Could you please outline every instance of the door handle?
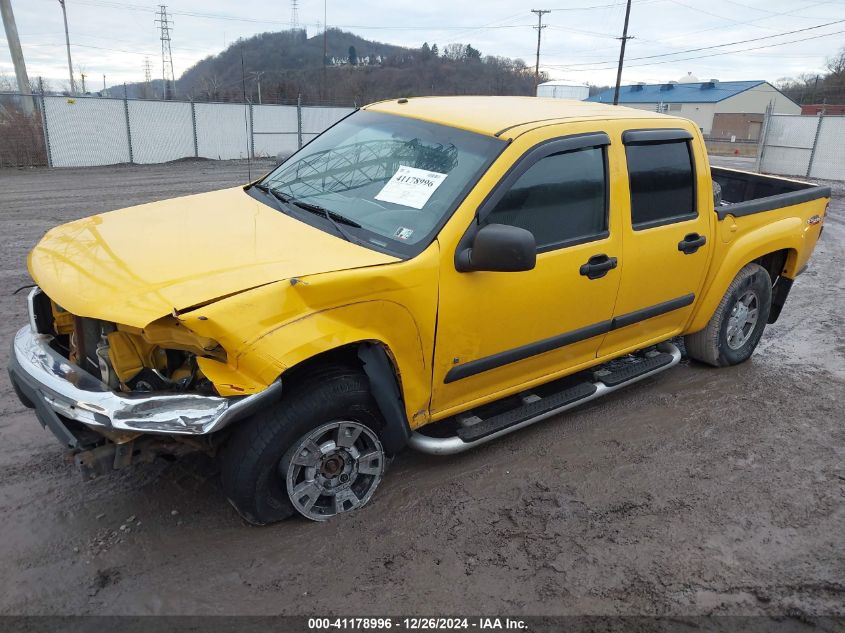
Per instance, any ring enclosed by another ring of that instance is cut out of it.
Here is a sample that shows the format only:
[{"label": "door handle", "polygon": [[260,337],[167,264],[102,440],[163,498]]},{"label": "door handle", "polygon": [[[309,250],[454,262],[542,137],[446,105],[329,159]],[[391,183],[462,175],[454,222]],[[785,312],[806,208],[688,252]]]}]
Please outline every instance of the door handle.
[{"label": "door handle", "polygon": [[611,270],[617,267],[617,257],[609,257],[605,254],[591,256],[588,261],[580,267],[579,271],[582,276],[585,276],[592,280],[603,277]]},{"label": "door handle", "polygon": [[678,250],[687,255],[695,253],[698,249],[706,243],[706,237],[702,236],[697,233],[689,233],[678,244]]}]

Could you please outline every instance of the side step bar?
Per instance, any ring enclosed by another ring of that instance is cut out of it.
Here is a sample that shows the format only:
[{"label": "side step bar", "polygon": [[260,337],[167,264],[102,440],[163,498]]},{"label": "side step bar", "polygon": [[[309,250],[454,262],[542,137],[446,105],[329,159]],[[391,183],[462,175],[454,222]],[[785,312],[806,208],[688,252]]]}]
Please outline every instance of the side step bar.
[{"label": "side step bar", "polygon": [[409,445],[420,452],[437,455],[447,455],[460,453],[600,397],[670,368],[681,360],[681,352],[673,343],[664,342],[657,345],[658,353],[625,368],[610,372],[597,372],[597,381],[583,383],[549,396],[529,402],[517,408],[467,426],[460,426],[456,435],[448,437],[433,437],[414,431],[409,438]]}]

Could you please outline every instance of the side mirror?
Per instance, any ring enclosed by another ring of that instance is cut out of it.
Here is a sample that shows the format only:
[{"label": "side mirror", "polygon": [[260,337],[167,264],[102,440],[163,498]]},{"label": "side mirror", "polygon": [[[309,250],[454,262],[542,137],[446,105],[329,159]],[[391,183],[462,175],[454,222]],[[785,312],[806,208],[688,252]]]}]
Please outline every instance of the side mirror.
[{"label": "side mirror", "polygon": [[480,228],[474,237],[472,247],[461,252],[457,259],[457,268],[459,272],[481,271],[504,272],[515,272],[532,270],[536,263],[536,240],[530,231],[517,227],[499,224],[489,224]]}]

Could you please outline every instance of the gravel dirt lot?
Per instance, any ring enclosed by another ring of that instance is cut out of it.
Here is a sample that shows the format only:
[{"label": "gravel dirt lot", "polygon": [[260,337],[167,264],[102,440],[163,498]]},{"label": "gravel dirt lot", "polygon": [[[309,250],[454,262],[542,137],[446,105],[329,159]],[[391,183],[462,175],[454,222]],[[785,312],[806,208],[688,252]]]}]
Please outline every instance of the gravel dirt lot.
[{"label": "gravel dirt lot", "polygon": [[[0,614],[513,614],[749,614],[790,615],[845,614],[845,339],[845,187],[840,184],[810,269],[796,283],[779,323],[768,328],[751,362],[720,371],[687,362],[657,377],[463,455],[443,459],[407,452],[397,458],[370,506],[325,525],[295,519],[263,529],[245,526],[223,498],[214,462],[203,457],[144,465],[84,484],[57,443],[16,400],[4,371],[0,383]],[[12,335],[25,321],[25,293],[11,293],[29,282],[25,254],[48,228],[72,219],[125,206],[233,185],[247,180],[243,163],[188,162],[157,166],[0,172],[0,363],[5,365]],[[138,234],[153,250],[156,236]]]}]

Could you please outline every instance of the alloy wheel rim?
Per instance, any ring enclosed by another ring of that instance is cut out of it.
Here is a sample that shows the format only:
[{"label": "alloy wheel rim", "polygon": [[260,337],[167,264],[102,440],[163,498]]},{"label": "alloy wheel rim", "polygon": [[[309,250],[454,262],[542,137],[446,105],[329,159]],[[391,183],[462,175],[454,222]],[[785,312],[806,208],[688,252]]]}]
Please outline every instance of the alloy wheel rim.
[{"label": "alloy wheel rim", "polygon": [[297,443],[285,476],[288,494],[295,509],[306,518],[317,521],[324,521],[340,513],[347,512],[360,508],[368,502],[383,477],[385,462],[385,455],[381,444],[376,435],[365,425],[352,421],[333,421],[314,429],[301,438]]},{"label": "alloy wheel rim", "polygon": [[759,302],[755,292],[748,290],[739,298],[732,308],[729,317],[726,333],[727,343],[732,350],[739,350],[751,337],[757,323],[759,312]]}]

